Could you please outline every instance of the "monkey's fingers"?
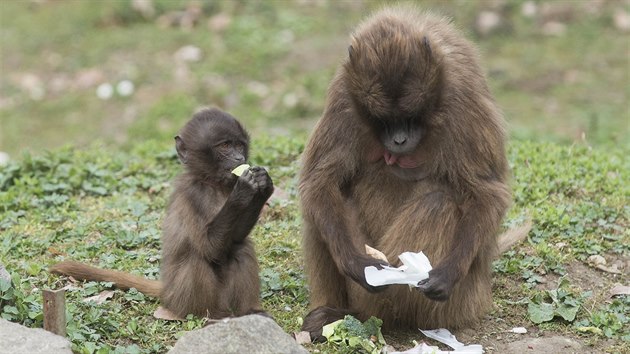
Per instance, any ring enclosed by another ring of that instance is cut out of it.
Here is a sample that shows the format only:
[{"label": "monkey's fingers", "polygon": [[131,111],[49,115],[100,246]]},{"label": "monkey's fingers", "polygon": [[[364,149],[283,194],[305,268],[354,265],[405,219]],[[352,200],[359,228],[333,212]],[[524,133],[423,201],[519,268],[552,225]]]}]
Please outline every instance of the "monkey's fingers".
[{"label": "monkey's fingers", "polygon": [[360,277],[351,277],[353,276],[349,277],[353,280],[366,290],[371,293],[377,293],[382,291],[388,288],[390,286],[388,285],[374,286],[368,283],[364,276]]},{"label": "monkey's fingers", "polygon": [[365,268],[371,266],[375,267],[378,269],[383,269],[384,266],[389,266],[389,263],[382,260],[378,259],[365,255],[357,258],[350,266],[346,271],[346,275],[347,275],[356,282],[368,291],[372,293],[380,292],[384,290],[389,286],[385,285],[381,286],[376,286],[370,285],[367,281],[365,277]]},{"label": "monkey's fingers", "polygon": [[255,166],[250,168],[250,171],[256,175],[267,174],[267,170],[260,166]]},{"label": "monkey's fingers", "polygon": [[391,264],[387,261],[380,258],[376,258],[369,255],[366,258],[364,268],[368,266],[373,266],[380,270],[384,268],[385,267],[391,267]]},{"label": "monkey's fingers", "polygon": [[374,267],[375,267],[380,270],[380,269],[384,269],[384,267],[392,267],[391,264],[385,261],[375,262]]},{"label": "monkey's fingers", "polygon": [[256,168],[252,168],[252,173],[255,175],[257,179],[264,180],[270,179],[267,170],[261,167],[254,167]]},{"label": "monkey's fingers", "polygon": [[273,181],[267,173],[267,171],[261,168],[260,171],[255,172],[256,176],[256,190],[260,193],[267,198],[270,197],[274,189],[273,185]]},{"label": "monkey's fingers", "polygon": [[435,279],[428,278],[418,282],[417,289],[422,292],[430,299],[436,301],[440,301],[440,302],[448,300],[449,296],[449,292],[445,288],[438,284],[439,280]]},{"label": "monkey's fingers", "polygon": [[255,181],[255,175],[250,169],[243,171],[243,172],[239,178],[240,179],[248,183],[248,184],[253,186]]}]

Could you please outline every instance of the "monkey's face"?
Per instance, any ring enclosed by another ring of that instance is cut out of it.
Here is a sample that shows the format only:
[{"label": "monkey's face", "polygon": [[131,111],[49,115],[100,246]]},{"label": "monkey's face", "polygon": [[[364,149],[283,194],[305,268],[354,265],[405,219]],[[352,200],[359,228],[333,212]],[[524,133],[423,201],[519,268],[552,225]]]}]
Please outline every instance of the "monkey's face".
[{"label": "monkey's face", "polygon": [[231,171],[236,167],[246,162],[247,158],[247,143],[241,139],[227,136],[227,137],[218,138],[212,147],[208,150],[212,152],[212,157],[210,157],[211,162],[217,166],[215,168],[222,172],[222,174],[231,175]]},{"label": "monkey's face", "polygon": [[392,155],[408,155],[414,151],[420,142],[423,134],[423,130],[420,125],[419,120],[415,118],[383,120],[371,118],[371,124],[372,128],[378,136],[380,141],[387,151]]},{"label": "monkey's face", "polygon": [[381,78],[377,75],[371,77],[360,86],[351,86],[349,91],[356,111],[360,120],[367,126],[380,143],[383,150],[382,157],[388,166],[395,165],[402,168],[413,168],[417,165],[408,157],[416,153],[422,143],[430,132],[433,118],[437,109],[437,98],[440,93],[434,94],[428,87],[421,87],[426,83],[416,76],[402,78],[394,84],[390,82],[388,77]]},{"label": "monkey's face", "polygon": [[195,115],[191,121],[185,126],[176,138],[176,148],[181,162],[185,164],[190,172],[202,179],[222,183],[232,183],[236,181],[236,177],[230,172],[236,167],[246,162],[248,157],[249,136],[236,119],[226,113],[216,110],[203,110]]},{"label": "monkey's face", "polygon": [[344,85],[361,120],[368,125],[385,150],[382,155],[387,165],[403,168],[416,168],[418,164],[412,156],[417,155],[421,143],[430,133],[433,118],[438,109],[443,87],[442,53],[432,47],[428,37],[422,34],[408,33],[396,20],[386,21],[368,31],[359,31],[354,35],[349,51],[348,59],[344,65]]}]

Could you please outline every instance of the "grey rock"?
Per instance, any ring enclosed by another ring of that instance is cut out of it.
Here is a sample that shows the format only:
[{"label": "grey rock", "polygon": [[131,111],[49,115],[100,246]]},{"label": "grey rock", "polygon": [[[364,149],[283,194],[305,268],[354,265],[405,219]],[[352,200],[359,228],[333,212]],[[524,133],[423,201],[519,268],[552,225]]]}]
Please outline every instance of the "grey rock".
[{"label": "grey rock", "polygon": [[0,319],[0,354],[43,354],[72,353],[70,340],[39,328],[28,328],[18,324],[2,319]]},{"label": "grey rock", "polygon": [[511,353],[543,354],[549,353],[562,354],[583,353],[583,345],[573,339],[559,336],[554,336],[552,337],[528,338],[513,342],[508,344],[506,352]]},{"label": "grey rock", "polygon": [[243,317],[227,319],[198,330],[189,332],[180,338],[169,354],[210,353],[224,354],[235,353],[308,353],[303,347],[296,343],[294,339],[282,330],[272,319],[258,315],[248,315]]}]

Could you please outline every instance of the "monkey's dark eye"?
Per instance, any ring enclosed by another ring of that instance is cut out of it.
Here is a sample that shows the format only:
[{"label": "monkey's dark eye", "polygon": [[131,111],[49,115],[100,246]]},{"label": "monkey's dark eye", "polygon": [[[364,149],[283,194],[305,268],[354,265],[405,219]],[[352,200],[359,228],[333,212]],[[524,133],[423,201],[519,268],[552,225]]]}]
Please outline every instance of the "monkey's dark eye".
[{"label": "monkey's dark eye", "polygon": [[237,144],[236,142],[234,148],[240,152],[243,153],[246,149],[245,145],[239,142]]},{"label": "monkey's dark eye", "polygon": [[226,141],[227,142],[223,142],[217,145],[216,148],[218,148],[220,150],[226,150],[230,148],[230,143]]}]

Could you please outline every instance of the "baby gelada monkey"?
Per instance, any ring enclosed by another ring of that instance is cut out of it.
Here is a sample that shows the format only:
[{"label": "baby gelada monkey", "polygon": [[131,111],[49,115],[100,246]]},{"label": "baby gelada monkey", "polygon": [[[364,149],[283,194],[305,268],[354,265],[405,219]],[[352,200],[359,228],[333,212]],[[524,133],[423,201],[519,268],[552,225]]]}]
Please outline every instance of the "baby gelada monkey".
[{"label": "baby gelada monkey", "polygon": [[248,236],[258,219],[263,206],[274,190],[272,180],[263,167],[241,167],[239,171],[232,172],[247,161],[249,149],[249,136],[241,124],[232,116],[218,109],[204,109],[194,115],[175,138],[175,143],[178,157],[185,169],[176,179],[163,225],[161,280],[152,280],[122,272],[96,268],[78,262],[64,261],[53,266],[50,271],[84,280],[108,281],[123,289],[134,288],[147,295],[159,297],[164,307],[181,317],[191,314],[213,318],[219,318],[257,313],[265,314],[260,305],[258,265],[254,247]]}]

